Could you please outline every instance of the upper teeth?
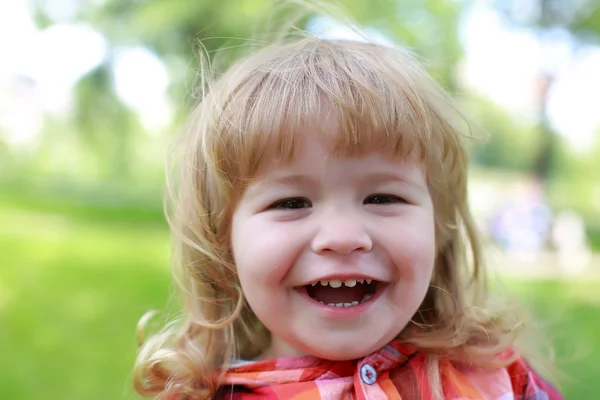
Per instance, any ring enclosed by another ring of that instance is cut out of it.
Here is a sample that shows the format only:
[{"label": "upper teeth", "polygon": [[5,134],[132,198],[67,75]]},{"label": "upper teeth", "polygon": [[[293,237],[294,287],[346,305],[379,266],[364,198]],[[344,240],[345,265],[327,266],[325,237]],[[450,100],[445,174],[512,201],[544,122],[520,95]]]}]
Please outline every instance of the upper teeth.
[{"label": "upper teeth", "polygon": [[315,286],[319,283],[323,286],[330,286],[333,288],[338,288],[343,285],[349,287],[354,287],[357,283],[361,283],[361,284],[365,283],[369,284],[373,281],[370,279],[351,279],[343,281],[335,279],[332,280],[323,280],[311,283],[313,284],[310,285]]}]

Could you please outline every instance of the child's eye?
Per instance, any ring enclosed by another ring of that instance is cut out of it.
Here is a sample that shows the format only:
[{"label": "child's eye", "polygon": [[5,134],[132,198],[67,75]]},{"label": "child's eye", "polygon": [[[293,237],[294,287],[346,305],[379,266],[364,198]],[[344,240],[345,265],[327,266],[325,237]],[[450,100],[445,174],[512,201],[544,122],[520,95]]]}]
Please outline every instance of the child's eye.
[{"label": "child's eye", "polygon": [[279,200],[275,202],[268,207],[270,209],[297,209],[308,208],[312,206],[308,199],[304,198],[288,198],[286,199]]},{"label": "child's eye", "polygon": [[364,204],[379,204],[400,203],[406,203],[406,200],[394,195],[386,194],[374,194],[369,196],[364,200]]}]

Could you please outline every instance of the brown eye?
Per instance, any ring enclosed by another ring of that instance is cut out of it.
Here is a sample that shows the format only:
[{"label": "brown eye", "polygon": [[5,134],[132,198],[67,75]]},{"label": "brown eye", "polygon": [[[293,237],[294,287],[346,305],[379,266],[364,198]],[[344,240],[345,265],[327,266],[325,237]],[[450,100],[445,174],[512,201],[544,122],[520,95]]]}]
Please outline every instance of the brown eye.
[{"label": "brown eye", "polygon": [[364,200],[364,204],[378,204],[376,205],[395,203],[406,203],[406,201],[398,196],[386,194],[374,194],[369,196]]},{"label": "brown eye", "polygon": [[269,206],[269,209],[297,209],[308,208],[312,206],[308,199],[304,198],[289,198],[285,199],[279,200]]}]

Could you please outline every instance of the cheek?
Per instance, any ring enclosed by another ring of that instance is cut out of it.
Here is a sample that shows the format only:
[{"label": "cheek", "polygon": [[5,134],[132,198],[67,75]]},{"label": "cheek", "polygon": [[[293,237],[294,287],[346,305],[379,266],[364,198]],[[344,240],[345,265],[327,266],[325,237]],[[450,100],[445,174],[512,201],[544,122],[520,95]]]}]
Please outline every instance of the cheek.
[{"label": "cheek", "polygon": [[407,313],[412,315],[416,311],[424,299],[430,285],[433,273],[435,258],[435,244],[433,228],[428,234],[425,230],[403,232],[404,244],[400,243],[396,247],[396,252],[394,255],[394,262],[397,269],[398,284],[397,289],[394,293],[394,303],[396,304]]},{"label": "cheek", "polygon": [[274,222],[259,218],[251,218],[238,224],[234,219],[232,239],[232,251],[242,285],[247,287],[255,283],[263,285],[272,285],[279,284],[290,270],[298,254],[298,243],[292,231]]},{"label": "cheek", "polygon": [[394,260],[401,276],[403,276],[411,281],[429,280],[432,272],[435,259],[435,249],[433,245],[433,240],[428,243],[423,242],[417,243],[413,243],[398,250],[394,255]]},{"label": "cheek", "polygon": [[400,270],[400,274],[413,279],[409,280],[418,280],[422,278],[428,281],[432,272],[435,259],[436,248],[435,247],[435,231],[433,227],[433,221],[429,224],[421,221],[419,229],[405,228],[397,232],[397,236],[392,244],[392,252],[395,263]]}]

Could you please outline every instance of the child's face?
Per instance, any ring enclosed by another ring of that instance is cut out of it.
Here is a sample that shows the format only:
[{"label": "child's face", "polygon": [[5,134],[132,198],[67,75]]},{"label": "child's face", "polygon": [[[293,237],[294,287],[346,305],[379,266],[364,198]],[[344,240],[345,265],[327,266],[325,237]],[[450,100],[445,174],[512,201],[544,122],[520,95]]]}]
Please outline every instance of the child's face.
[{"label": "child's face", "polygon": [[275,159],[269,159],[261,166],[257,179],[250,184],[237,206],[232,219],[232,248],[242,288],[251,308],[272,334],[272,343],[264,357],[281,357],[308,354],[331,360],[355,359],[381,348],[401,332],[421,304],[429,285],[435,257],[434,212],[424,173],[419,164],[411,159],[400,161],[385,152],[376,152],[358,157],[331,157],[327,142],[315,133],[305,132],[290,163],[277,163]]}]

